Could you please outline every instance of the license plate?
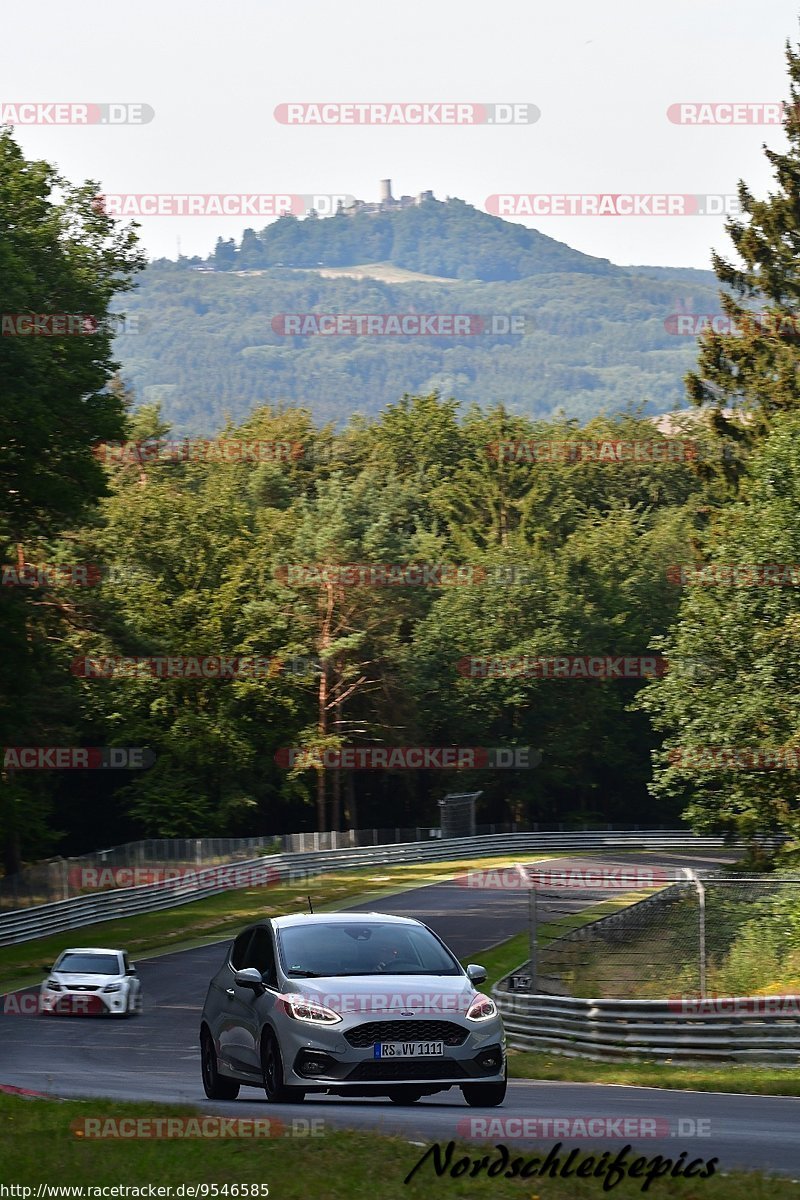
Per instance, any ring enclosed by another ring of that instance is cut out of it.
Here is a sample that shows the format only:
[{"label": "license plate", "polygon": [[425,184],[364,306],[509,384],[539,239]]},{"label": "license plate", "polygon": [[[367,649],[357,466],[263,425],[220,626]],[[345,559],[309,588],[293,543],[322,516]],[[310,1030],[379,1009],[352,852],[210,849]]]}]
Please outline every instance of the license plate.
[{"label": "license plate", "polygon": [[420,1041],[412,1042],[398,1042],[374,1044],[374,1059],[431,1057],[444,1055],[444,1046],[442,1041],[428,1042]]}]

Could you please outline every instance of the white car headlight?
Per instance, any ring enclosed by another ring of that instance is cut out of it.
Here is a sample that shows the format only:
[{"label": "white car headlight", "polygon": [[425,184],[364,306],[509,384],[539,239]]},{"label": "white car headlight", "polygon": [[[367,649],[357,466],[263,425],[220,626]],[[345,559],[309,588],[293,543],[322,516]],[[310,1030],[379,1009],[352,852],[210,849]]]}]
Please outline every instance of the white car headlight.
[{"label": "white car headlight", "polygon": [[47,989],[55,991],[61,991],[61,984],[57,981],[52,979],[48,979],[45,985]]},{"label": "white car headlight", "polygon": [[330,1025],[341,1022],[343,1018],[332,1009],[297,995],[286,995],[281,998],[287,1015],[294,1019],[311,1023]]},{"label": "white car headlight", "polygon": [[497,1006],[491,998],[483,994],[478,994],[471,1003],[466,1014],[467,1018],[474,1021],[481,1021],[490,1019],[498,1014]]},{"label": "white car headlight", "polygon": [[108,985],[103,988],[103,993],[115,992],[121,990],[122,985],[119,981]]}]

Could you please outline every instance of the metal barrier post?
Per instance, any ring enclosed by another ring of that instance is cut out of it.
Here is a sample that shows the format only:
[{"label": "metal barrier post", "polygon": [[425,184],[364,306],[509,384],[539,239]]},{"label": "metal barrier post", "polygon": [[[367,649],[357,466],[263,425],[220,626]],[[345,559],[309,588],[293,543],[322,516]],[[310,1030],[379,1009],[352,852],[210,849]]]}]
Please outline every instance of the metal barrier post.
[{"label": "metal barrier post", "polygon": [[706,921],[705,898],[705,889],[699,878],[696,878],[699,902],[699,959],[700,993],[701,1000],[706,998]]},{"label": "metal barrier post", "polygon": [[529,892],[529,934],[530,956],[530,991],[535,994],[539,988],[537,979],[538,971],[537,905],[536,887],[531,884]]}]

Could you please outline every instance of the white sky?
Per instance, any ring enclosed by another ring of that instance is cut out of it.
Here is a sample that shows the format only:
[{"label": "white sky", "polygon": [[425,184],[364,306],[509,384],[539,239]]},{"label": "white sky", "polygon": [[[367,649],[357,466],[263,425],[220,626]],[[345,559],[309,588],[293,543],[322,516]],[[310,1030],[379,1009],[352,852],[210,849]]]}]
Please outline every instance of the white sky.
[{"label": "white sky", "polygon": [[[140,0],[134,5],[108,3],[90,8],[39,0],[34,4],[5,6],[0,44],[0,101],[143,102],[155,108],[155,120],[142,127],[17,127],[17,135],[27,155],[50,159],[72,180],[97,179],[107,193],[174,192],[344,193],[376,199],[379,179],[391,176],[395,195],[431,188],[439,199],[453,194],[482,209],[488,194],[499,192],[625,192],[732,193],[740,176],[763,195],[771,178],[760,144],[784,145],[780,127],[682,127],[668,122],[665,109],[677,101],[773,101],[787,98],[784,40],[799,40],[797,0],[670,0],[565,0],[561,5],[532,0],[402,0],[335,4],[327,0],[243,0],[233,7],[201,0]],[[579,249],[618,262],[708,267],[710,246],[728,251],[721,217],[550,217],[524,221]],[[543,111],[538,124],[512,127],[286,127],[272,119],[276,104],[289,101],[528,101]],[[148,254],[175,257],[179,236],[183,254],[209,253],[217,239],[268,223],[262,218],[141,218],[141,235]]]}]

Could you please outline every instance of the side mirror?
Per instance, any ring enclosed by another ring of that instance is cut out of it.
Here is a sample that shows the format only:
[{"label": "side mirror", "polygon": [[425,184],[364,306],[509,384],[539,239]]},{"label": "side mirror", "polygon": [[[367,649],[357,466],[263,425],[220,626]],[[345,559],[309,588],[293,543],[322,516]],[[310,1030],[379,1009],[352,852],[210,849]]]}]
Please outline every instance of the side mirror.
[{"label": "side mirror", "polygon": [[126,971],[126,976],[135,976],[137,973],[136,967],[134,965],[130,965]]},{"label": "side mirror", "polygon": [[483,983],[487,978],[487,972],[484,967],[476,964],[469,964],[466,969],[466,973],[471,982],[475,984]]},{"label": "side mirror", "polygon": [[234,981],[238,986],[251,989],[258,994],[262,993],[266,990],[262,978],[261,973],[255,968],[250,967],[236,970],[234,974]]}]

